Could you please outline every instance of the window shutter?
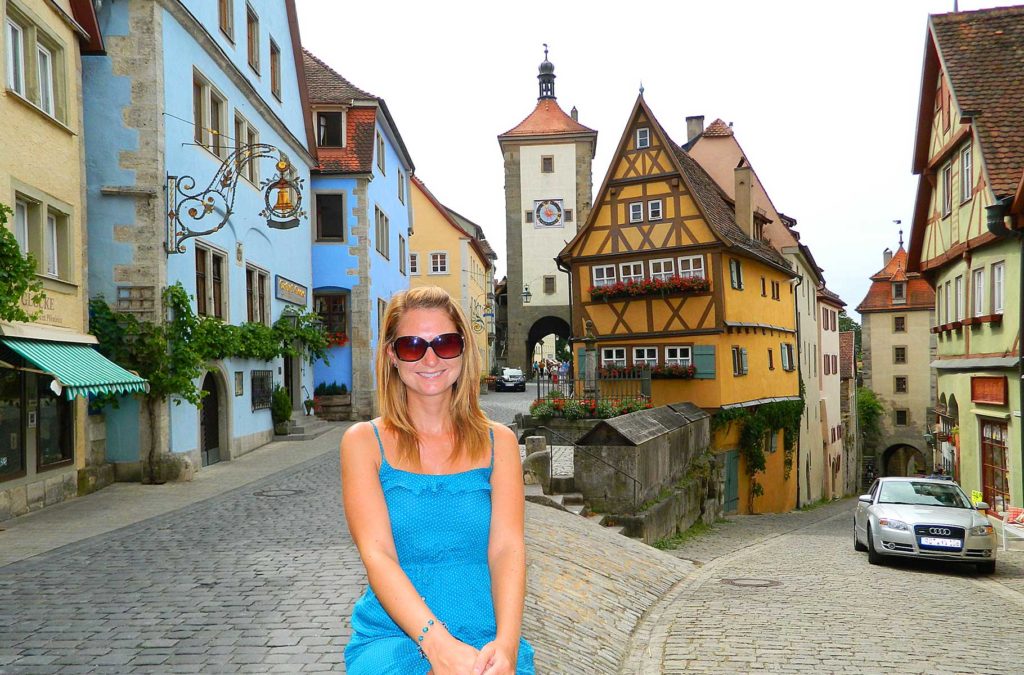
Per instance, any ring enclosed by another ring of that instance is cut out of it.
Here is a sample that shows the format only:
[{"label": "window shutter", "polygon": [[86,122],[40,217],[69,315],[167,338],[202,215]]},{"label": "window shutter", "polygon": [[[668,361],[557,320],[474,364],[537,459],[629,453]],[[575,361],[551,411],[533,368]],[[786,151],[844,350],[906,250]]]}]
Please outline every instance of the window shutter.
[{"label": "window shutter", "polygon": [[741,374],[748,374],[748,369],[747,348],[741,348]]},{"label": "window shutter", "polygon": [[694,377],[696,379],[715,379],[716,374],[715,369],[715,345],[694,345],[692,348],[692,362],[696,370]]},{"label": "window shutter", "polygon": [[738,288],[737,272],[736,265],[734,260],[730,260],[729,263],[731,286],[734,288]]},{"label": "window shutter", "polygon": [[781,355],[782,369],[787,372],[790,368],[789,361],[789,355],[786,343],[780,343],[780,353]]}]

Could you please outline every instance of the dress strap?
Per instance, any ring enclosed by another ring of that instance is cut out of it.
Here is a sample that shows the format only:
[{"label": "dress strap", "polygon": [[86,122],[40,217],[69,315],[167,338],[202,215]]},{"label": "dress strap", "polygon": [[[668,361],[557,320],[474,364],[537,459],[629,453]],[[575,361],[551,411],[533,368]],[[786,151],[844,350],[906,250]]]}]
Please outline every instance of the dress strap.
[{"label": "dress strap", "polygon": [[489,432],[491,448],[491,456],[490,469],[493,470],[494,464],[495,451],[494,442],[494,432],[493,427],[489,428]]},{"label": "dress strap", "polygon": [[379,447],[383,464],[387,463],[385,455],[382,441],[377,427],[371,419],[370,424],[374,431]]}]

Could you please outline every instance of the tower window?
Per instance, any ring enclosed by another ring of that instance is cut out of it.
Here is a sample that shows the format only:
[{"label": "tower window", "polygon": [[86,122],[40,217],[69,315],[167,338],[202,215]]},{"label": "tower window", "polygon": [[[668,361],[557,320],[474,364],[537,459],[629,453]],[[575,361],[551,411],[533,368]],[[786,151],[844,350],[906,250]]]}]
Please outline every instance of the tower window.
[{"label": "tower window", "polygon": [[554,173],[554,160],[553,156],[542,156],[541,161],[541,173]]},{"label": "tower window", "polygon": [[650,134],[649,129],[645,127],[641,127],[636,130],[636,149],[648,148],[650,145]]}]

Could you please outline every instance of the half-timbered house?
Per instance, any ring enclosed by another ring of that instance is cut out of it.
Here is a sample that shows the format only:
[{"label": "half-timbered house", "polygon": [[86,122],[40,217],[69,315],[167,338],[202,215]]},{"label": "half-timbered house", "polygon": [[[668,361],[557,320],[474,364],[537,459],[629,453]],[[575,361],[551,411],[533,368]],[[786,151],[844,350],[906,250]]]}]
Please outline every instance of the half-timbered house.
[{"label": "half-timbered house", "polygon": [[[635,104],[589,218],[557,258],[571,276],[573,333],[594,345],[599,368],[651,368],[651,401],[656,405],[687,401],[712,411],[799,398],[793,281],[797,278],[786,260],[760,237],[766,219],[752,209],[750,167],[738,167],[736,199],[730,199],[698,163],[668,136],[640,95]],[[766,438],[767,468],[755,477],[765,493],[753,500],[738,448],[738,429],[717,433],[713,443],[725,463],[727,511],[775,511],[793,508],[797,481],[785,464],[781,431]],[[576,339],[577,372],[584,372],[583,344]]]},{"label": "half-timbered house", "polygon": [[938,339],[937,355],[931,366],[937,371],[936,442],[952,442],[954,471],[965,490],[979,491],[996,512],[1024,502],[1021,448],[1021,367],[1019,346],[1021,245],[1024,208],[1024,86],[1020,77],[1020,52],[1024,47],[1024,6],[930,16],[928,24],[913,168],[919,179],[907,270],[921,273],[936,290],[934,332]]}]

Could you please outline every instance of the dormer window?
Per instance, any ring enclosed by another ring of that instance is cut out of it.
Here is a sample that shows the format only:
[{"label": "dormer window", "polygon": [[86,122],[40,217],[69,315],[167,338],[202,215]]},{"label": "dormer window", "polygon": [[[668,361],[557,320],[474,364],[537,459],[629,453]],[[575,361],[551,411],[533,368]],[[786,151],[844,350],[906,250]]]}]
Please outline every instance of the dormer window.
[{"label": "dormer window", "polygon": [[650,135],[649,128],[644,127],[636,129],[636,149],[648,148],[650,145]]},{"label": "dormer window", "polygon": [[340,111],[326,111],[317,113],[317,143],[319,147],[343,147],[344,143],[343,131],[344,127],[343,120],[345,115]]},{"label": "dormer window", "polygon": [[892,296],[893,302],[897,304],[906,302],[906,282],[894,282],[892,285]]}]

